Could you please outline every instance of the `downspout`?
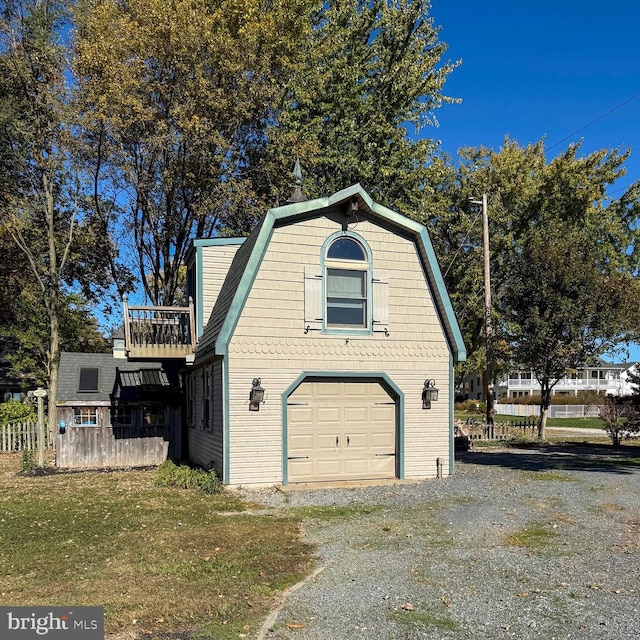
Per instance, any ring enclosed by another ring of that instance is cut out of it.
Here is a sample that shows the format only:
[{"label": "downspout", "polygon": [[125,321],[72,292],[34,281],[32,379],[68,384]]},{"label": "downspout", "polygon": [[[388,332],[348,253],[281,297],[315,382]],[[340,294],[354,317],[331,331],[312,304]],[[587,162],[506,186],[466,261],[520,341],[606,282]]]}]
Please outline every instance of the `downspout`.
[{"label": "downspout", "polygon": [[455,460],[455,450],[454,427],[455,419],[454,415],[455,395],[455,390],[454,386],[455,382],[455,375],[453,357],[450,351],[449,361],[450,359],[449,376],[449,474],[450,476],[454,474]]}]

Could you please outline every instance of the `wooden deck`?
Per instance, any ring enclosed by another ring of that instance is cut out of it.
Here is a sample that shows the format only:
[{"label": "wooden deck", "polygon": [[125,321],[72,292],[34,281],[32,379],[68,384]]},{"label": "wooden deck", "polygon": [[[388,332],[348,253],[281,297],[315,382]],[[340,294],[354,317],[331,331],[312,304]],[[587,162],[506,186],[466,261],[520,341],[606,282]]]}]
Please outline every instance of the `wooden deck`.
[{"label": "wooden deck", "polygon": [[125,344],[128,358],[163,359],[169,358],[184,359],[194,354],[196,341],[195,332],[195,319],[193,302],[190,297],[188,307],[158,306],[142,306],[128,305],[126,298],[123,299]]}]

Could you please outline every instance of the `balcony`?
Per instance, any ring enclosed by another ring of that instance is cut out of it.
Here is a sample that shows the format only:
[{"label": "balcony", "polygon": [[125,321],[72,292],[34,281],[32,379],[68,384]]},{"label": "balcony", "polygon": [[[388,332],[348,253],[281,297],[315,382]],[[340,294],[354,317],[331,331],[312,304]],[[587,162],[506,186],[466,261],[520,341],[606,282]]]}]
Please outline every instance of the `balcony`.
[{"label": "balcony", "polygon": [[[553,393],[571,393],[575,395],[578,391],[587,391],[591,390],[619,394],[621,391],[621,382],[619,378],[570,378],[564,377],[554,386]],[[533,393],[540,393],[541,386],[536,379],[529,379],[508,378],[508,384],[504,383],[501,385],[506,387],[508,391],[527,390]]]},{"label": "balcony", "polygon": [[196,341],[195,332],[195,319],[193,302],[190,297],[188,307],[160,306],[142,306],[128,305],[126,298],[123,299],[125,346],[128,358],[159,359],[191,359],[194,353]]}]

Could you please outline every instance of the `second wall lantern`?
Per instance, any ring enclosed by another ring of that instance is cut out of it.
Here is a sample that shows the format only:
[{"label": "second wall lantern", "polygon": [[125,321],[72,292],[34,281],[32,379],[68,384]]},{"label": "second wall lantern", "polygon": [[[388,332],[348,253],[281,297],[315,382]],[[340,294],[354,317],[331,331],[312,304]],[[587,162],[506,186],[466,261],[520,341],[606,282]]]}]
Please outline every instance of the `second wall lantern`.
[{"label": "second wall lantern", "polygon": [[431,409],[431,402],[434,402],[438,400],[439,389],[435,387],[435,380],[431,379],[426,379],[424,383],[422,394],[422,409]]},{"label": "second wall lantern", "polygon": [[254,378],[252,382],[252,387],[250,392],[249,403],[249,411],[259,411],[260,404],[264,402],[264,395],[265,391],[261,384],[261,378]]}]

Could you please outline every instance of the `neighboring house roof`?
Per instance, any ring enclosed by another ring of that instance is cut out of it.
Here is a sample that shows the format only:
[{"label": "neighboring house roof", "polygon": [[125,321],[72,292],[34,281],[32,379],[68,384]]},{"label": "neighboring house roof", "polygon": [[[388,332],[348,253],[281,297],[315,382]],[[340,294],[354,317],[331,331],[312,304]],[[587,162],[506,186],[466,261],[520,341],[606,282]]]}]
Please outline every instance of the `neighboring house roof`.
[{"label": "neighboring house roof", "polygon": [[[178,384],[177,364],[158,361],[129,361],[113,357],[112,353],[98,354],[63,352],[61,356],[58,380],[57,402],[62,403],[111,402],[115,400],[132,401],[148,399],[152,396],[160,396],[169,399],[170,393]],[[97,369],[96,385],[89,390],[80,391],[81,370],[87,371]]]},{"label": "neighboring house roof", "polygon": [[428,232],[424,226],[373,201],[360,185],[356,184],[331,196],[287,205],[269,210],[260,223],[237,251],[196,350],[196,363],[213,355],[224,356],[266,251],[275,226],[284,222],[289,223],[323,214],[332,209],[336,209],[353,198],[357,198],[360,211],[412,238],[417,246],[428,283],[451,350],[456,361],[466,360],[466,352],[462,337],[444,282]]}]

